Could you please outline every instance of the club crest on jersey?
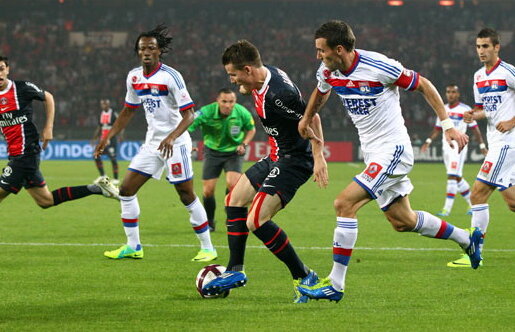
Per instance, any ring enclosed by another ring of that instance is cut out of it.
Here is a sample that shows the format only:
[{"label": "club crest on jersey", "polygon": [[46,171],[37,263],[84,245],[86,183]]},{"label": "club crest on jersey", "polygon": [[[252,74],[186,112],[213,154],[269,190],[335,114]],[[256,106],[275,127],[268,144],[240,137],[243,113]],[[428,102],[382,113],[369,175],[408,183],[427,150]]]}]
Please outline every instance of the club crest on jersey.
[{"label": "club crest on jersey", "polygon": [[154,96],[159,96],[159,88],[155,86],[152,86],[151,89],[151,94]]},{"label": "club crest on jersey", "polygon": [[457,169],[458,165],[458,162],[454,161],[451,163],[451,169]]},{"label": "club crest on jersey", "polygon": [[12,168],[10,166],[6,166],[3,170],[2,176],[7,177],[9,177],[12,173]]},{"label": "club crest on jersey", "polygon": [[4,97],[0,98],[0,104],[2,105],[6,105],[8,101],[8,99]]},{"label": "club crest on jersey", "polygon": [[368,83],[369,82],[359,82],[359,88],[362,93],[370,93],[371,91],[370,87]]},{"label": "club crest on jersey", "polygon": [[171,172],[173,177],[181,177],[182,175],[182,165],[179,163],[175,163],[171,164]]},{"label": "club crest on jersey", "polygon": [[140,79],[136,76],[132,76],[132,78],[131,79],[133,83],[137,83],[139,80]]},{"label": "club crest on jersey", "polygon": [[382,169],[383,168],[381,165],[374,162],[370,163],[362,175],[367,181],[371,181],[375,179]]},{"label": "club crest on jersey", "polygon": [[329,69],[325,69],[323,72],[323,74],[325,78],[329,78],[331,75],[331,71]]},{"label": "club crest on jersey", "polygon": [[488,161],[485,161],[482,166],[481,169],[481,173],[485,174],[483,175],[488,175],[490,173],[493,163]]}]

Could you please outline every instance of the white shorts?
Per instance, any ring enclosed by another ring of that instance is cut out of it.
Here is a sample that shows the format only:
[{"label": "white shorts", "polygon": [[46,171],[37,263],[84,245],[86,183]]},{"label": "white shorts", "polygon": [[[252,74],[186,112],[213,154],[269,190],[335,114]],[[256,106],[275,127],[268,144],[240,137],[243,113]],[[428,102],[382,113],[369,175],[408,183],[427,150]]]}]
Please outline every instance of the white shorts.
[{"label": "white shorts", "polygon": [[154,147],[143,144],[138,152],[131,161],[128,169],[134,172],[142,174],[159,180],[161,178],[164,168],[167,167],[167,176],[166,178],[170,183],[175,184],[190,180],[193,176],[193,172],[191,156],[192,143],[174,144],[172,158],[164,159],[160,152]]},{"label": "white shorts", "polygon": [[397,198],[406,196],[413,190],[413,186],[407,175],[413,167],[414,160],[413,151],[411,145],[388,145],[383,147],[380,151],[369,153],[364,153],[364,160],[367,166],[363,172],[355,176],[353,180],[369,193],[372,198],[375,199],[380,208],[385,212],[389,207]]},{"label": "white shorts", "polygon": [[492,186],[498,187],[500,191],[507,189],[515,184],[515,147],[510,147],[508,144],[500,147],[490,147],[490,148],[486,157],[477,176],[477,180]]},{"label": "white shorts", "polygon": [[467,157],[468,146],[467,144],[459,154],[457,150],[452,148],[447,144],[443,144],[443,157],[444,163],[446,167],[447,175],[450,176],[462,177],[464,164]]}]

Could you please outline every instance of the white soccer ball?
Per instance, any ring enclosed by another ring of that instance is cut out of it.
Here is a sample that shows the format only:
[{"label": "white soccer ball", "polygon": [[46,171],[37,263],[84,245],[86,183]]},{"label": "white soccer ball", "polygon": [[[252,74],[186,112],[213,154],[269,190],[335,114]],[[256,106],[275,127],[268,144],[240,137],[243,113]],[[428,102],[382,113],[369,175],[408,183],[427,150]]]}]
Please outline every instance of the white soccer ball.
[{"label": "white soccer ball", "polygon": [[221,294],[217,295],[203,295],[202,290],[203,286],[207,284],[214,279],[223,273],[226,269],[226,267],[216,264],[212,264],[202,268],[197,275],[196,280],[196,286],[197,290],[201,297],[206,298],[224,298],[229,295],[230,289]]}]

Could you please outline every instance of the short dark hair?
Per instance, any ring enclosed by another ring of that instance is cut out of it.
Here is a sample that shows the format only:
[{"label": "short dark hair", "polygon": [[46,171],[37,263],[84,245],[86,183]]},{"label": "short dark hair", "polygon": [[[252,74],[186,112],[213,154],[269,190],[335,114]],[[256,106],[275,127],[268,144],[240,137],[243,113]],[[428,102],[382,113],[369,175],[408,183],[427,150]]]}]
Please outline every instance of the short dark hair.
[{"label": "short dark hair", "polygon": [[159,48],[161,52],[161,56],[166,53],[167,53],[171,50],[170,45],[173,38],[168,36],[168,29],[164,24],[159,24],[152,30],[140,33],[136,40],[134,48],[136,54],[138,54],[139,46],[139,40],[143,37],[152,37],[156,39]]},{"label": "short dark hair", "polygon": [[249,65],[257,67],[261,67],[263,64],[261,60],[260,54],[256,46],[246,40],[240,40],[228,47],[224,52],[222,56],[222,62],[224,66],[228,64],[232,64],[236,70],[241,70],[245,66]]},{"label": "short dark hair", "polygon": [[0,55],[0,62],[4,61],[3,62],[5,63],[6,67],[9,67],[9,61],[8,57]]},{"label": "short dark hair", "polygon": [[228,94],[232,93],[235,94],[235,93],[232,89],[225,87],[219,90],[217,95],[219,96],[220,94],[225,93],[223,94]]},{"label": "short dark hair", "polygon": [[315,39],[321,38],[325,38],[329,47],[334,48],[339,45],[342,45],[348,52],[352,51],[355,47],[355,36],[350,25],[342,21],[336,20],[332,20],[323,24],[316,30],[315,35]]},{"label": "short dark hair", "polygon": [[499,35],[496,30],[486,27],[482,29],[481,29],[477,36],[477,38],[490,38],[491,42],[492,42],[493,46],[500,44],[500,40]]}]

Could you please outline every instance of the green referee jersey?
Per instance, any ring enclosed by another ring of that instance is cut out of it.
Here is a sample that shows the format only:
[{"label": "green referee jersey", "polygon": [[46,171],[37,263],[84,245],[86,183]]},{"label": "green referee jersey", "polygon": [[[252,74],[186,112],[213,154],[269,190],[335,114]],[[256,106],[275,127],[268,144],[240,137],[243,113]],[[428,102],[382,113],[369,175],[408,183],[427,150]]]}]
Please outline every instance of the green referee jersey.
[{"label": "green referee jersey", "polygon": [[218,102],[214,102],[203,107],[195,113],[195,119],[188,129],[191,133],[198,128],[201,128],[204,145],[214,150],[222,152],[234,152],[243,141],[246,132],[255,128],[255,124],[251,114],[244,106],[236,103],[230,115],[224,118],[220,115]]}]

